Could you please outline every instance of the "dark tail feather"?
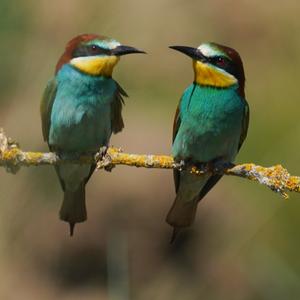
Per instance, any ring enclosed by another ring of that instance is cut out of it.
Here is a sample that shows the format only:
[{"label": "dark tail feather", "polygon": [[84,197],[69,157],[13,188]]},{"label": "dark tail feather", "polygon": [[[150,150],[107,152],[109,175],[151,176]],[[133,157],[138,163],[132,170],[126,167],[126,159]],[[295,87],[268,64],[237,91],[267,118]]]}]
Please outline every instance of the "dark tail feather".
[{"label": "dark tail feather", "polygon": [[187,202],[180,199],[177,196],[167,216],[166,221],[169,225],[173,226],[173,231],[170,243],[172,244],[176,239],[181,229],[190,226],[194,221],[196,213],[198,201],[191,201]]},{"label": "dark tail feather", "polygon": [[179,229],[183,227],[187,227],[191,225],[194,221],[196,213],[198,202],[199,201],[184,201],[177,196],[167,216],[166,221],[169,224],[175,228]]},{"label": "dark tail feather", "polygon": [[69,222],[70,236],[73,236],[74,232],[75,226],[76,223]]},{"label": "dark tail feather", "polygon": [[84,222],[87,218],[85,199],[85,183],[82,183],[78,188],[78,189],[74,191],[70,191],[66,189],[64,193],[64,197],[62,205],[60,211],[59,215],[61,220],[62,220],[69,223],[70,227],[70,234],[72,237],[74,230],[75,224],[80,222]]},{"label": "dark tail feather", "polygon": [[173,227],[173,230],[172,235],[170,240],[170,244],[173,244],[175,240],[176,240],[179,233],[180,233],[181,229],[177,227]]}]

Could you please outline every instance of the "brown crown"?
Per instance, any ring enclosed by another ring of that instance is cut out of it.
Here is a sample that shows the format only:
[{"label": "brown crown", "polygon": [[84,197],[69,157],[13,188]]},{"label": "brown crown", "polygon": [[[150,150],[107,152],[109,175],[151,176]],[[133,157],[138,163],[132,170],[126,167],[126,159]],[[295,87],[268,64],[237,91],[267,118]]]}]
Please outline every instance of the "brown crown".
[{"label": "brown crown", "polygon": [[66,47],[64,52],[58,61],[58,62],[55,69],[55,74],[59,71],[64,64],[69,63],[69,62],[72,58],[72,55],[75,49],[82,43],[83,43],[96,39],[101,39],[99,40],[106,39],[106,38],[107,37],[95,34],[82,34],[75,37],[67,43]]}]

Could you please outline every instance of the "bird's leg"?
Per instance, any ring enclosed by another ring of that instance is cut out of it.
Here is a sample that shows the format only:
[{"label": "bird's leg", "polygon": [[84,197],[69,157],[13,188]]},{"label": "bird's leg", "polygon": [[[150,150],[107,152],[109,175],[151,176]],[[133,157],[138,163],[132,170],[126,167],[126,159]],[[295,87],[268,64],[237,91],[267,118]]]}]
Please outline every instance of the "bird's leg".
[{"label": "bird's leg", "polygon": [[102,146],[96,154],[95,157],[95,159],[97,163],[97,169],[104,168],[106,171],[111,172],[111,171],[114,167],[115,166],[111,164],[112,160],[110,156],[107,151],[108,149],[108,147],[106,146]]},{"label": "bird's leg", "polygon": [[233,167],[235,165],[232,163],[227,161],[222,158],[218,158],[210,162],[210,168],[213,174],[220,174],[220,175],[224,174],[224,171],[228,169]]}]

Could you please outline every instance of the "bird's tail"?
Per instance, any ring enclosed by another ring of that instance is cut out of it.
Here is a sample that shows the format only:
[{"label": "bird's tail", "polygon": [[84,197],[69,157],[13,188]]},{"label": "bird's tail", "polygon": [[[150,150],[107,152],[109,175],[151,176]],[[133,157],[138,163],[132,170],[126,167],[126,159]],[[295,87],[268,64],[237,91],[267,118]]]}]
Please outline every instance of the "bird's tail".
[{"label": "bird's tail", "polygon": [[87,219],[86,207],[85,200],[85,182],[82,182],[75,191],[70,191],[72,190],[65,189],[63,202],[61,207],[59,215],[61,220],[62,220],[69,223],[70,227],[70,234],[72,237],[74,229],[76,223],[83,222]]},{"label": "bird's tail", "polygon": [[179,194],[178,193],[173,204],[169,212],[168,213],[166,220],[168,224],[169,224],[175,228],[179,229],[181,228],[190,226],[194,221],[196,213],[198,203],[198,199],[196,198],[192,201],[185,201],[179,197],[183,197]]}]

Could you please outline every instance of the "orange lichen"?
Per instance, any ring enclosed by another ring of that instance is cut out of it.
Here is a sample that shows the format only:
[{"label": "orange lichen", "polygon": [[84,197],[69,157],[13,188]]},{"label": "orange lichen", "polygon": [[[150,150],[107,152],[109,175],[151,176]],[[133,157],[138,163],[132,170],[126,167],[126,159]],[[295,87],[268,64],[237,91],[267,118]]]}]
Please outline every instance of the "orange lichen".
[{"label": "orange lichen", "polygon": [[1,154],[1,160],[6,161],[14,161],[18,155],[19,155],[21,151],[17,148],[12,148],[12,149],[4,151]]},{"label": "orange lichen", "polygon": [[[145,155],[131,154],[123,153],[120,149],[116,148],[109,148],[107,152],[107,153],[109,157],[109,162],[114,165],[120,164],[139,167],[154,168],[171,168],[174,163],[174,161],[172,157],[168,156],[160,155],[162,156],[156,155]],[[102,167],[101,162],[100,163],[99,167]],[[104,164],[105,166],[105,161]]]},{"label": "orange lichen", "polygon": [[44,154],[40,152],[27,152],[26,155],[26,159],[30,160],[33,164],[37,165],[41,162],[40,161]]},{"label": "orange lichen", "polygon": [[300,178],[296,176],[290,176],[288,180],[286,182],[286,187],[289,191],[300,192]]}]

